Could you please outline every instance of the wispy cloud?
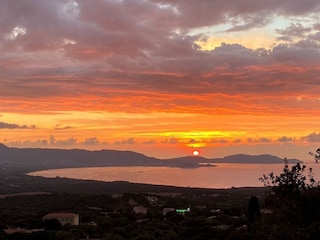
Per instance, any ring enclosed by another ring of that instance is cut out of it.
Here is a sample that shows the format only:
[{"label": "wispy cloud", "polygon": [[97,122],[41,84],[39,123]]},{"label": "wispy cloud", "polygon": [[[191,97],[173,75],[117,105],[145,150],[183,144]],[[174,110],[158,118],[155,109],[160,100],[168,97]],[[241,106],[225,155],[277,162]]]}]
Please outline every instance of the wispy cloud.
[{"label": "wispy cloud", "polygon": [[23,125],[14,124],[12,123],[0,122],[0,129],[34,129],[37,127],[34,125],[29,125],[31,126]]},{"label": "wispy cloud", "polygon": [[58,124],[54,127],[54,130],[59,130],[57,131],[64,130],[72,129],[72,127],[70,126],[62,126]]}]

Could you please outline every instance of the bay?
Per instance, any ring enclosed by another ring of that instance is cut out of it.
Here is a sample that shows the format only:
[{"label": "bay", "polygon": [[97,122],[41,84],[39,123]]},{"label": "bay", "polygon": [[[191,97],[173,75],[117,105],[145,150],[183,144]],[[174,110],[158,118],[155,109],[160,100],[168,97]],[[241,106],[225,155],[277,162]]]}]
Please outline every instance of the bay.
[{"label": "bay", "polygon": [[[126,181],[134,183],[141,183],[172,186],[183,187],[216,188],[247,187],[263,187],[263,183],[258,180],[264,174],[268,174],[272,172],[277,175],[283,171],[283,164],[241,164],[219,163],[214,167],[184,168],[162,167],[135,166],[125,167],[102,167],[80,168],[74,168],[58,169],[39,171],[27,174],[33,176],[40,176],[48,178],[63,177],[77,179],[103,181],[109,182],[114,181]],[[307,164],[307,168],[312,167],[315,179],[320,180],[320,164],[310,164]]]}]

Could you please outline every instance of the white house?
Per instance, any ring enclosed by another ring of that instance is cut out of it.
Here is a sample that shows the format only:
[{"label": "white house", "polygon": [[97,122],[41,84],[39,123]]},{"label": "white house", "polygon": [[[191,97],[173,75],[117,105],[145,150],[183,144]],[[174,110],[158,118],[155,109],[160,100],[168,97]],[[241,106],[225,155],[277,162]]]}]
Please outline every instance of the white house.
[{"label": "white house", "polygon": [[43,220],[47,220],[54,219],[58,220],[61,224],[62,225],[68,224],[73,225],[79,225],[79,215],[74,213],[49,213],[43,217]]},{"label": "white house", "polygon": [[135,206],[133,209],[134,213],[137,214],[145,214],[143,215],[147,214],[148,208],[141,206]]}]

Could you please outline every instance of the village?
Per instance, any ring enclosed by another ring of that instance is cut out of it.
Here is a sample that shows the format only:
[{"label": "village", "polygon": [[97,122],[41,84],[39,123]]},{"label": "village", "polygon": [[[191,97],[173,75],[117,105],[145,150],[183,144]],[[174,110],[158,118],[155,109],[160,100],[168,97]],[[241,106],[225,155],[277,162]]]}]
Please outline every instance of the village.
[{"label": "village", "polygon": [[[137,239],[209,239],[215,237],[219,239],[238,239],[242,234],[244,240],[248,233],[248,220],[247,213],[249,200],[252,194],[256,193],[263,194],[262,189],[252,189],[219,190],[215,193],[203,191],[190,191],[186,193],[178,192],[174,193],[158,192],[140,193],[136,194],[132,193],[106,195],[68,194],[64,193],[38,194],[8,196],[0,199],[1,220],[0,225],[2,229],[1,239]],[[268,210],[261,208],[261,214],[267,214]],[[258,195],[262,206],[264,196]]]}]

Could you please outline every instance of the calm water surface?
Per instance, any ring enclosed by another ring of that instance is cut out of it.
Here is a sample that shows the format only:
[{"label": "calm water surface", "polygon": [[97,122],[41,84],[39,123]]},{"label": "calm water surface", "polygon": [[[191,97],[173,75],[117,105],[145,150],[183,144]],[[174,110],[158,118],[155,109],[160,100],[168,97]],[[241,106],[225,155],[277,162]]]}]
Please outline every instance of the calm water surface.
[{"label": "calm water surface", "polygon": [[[188,187],[215,188],[246,187],[244,186],[264,186],[258,179],[264,174],[267,174],[273,172],[278,175],[283,170],[283,164],[231,164],[225,163],[223,164],[217,164],[216,167],[203,167],[190,169],[163,167],[145,167],[141,166],[135,167],[108,167],[86,168],[79,168],[59,169],[40,171],[31,173],[28,175],[37,176],[41,176],[49,178],[60,177],[64,177],[78,179],[94,180],[110,182],[111,181],[128,181],[134,183],[142,183],[173,186]],[[316,180],[320,180],[320,164],[307,164],[307,167],[312,167],[314,174]]]}]

